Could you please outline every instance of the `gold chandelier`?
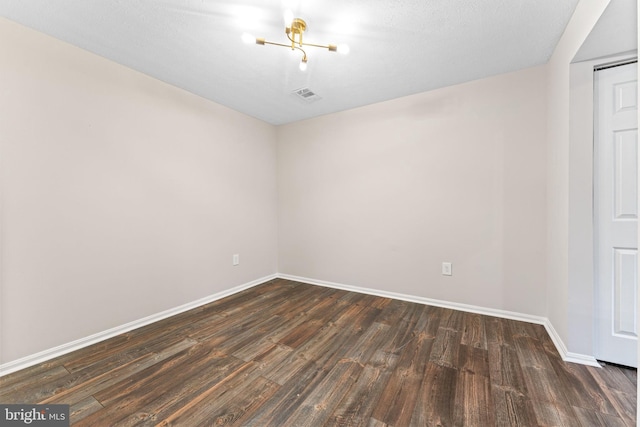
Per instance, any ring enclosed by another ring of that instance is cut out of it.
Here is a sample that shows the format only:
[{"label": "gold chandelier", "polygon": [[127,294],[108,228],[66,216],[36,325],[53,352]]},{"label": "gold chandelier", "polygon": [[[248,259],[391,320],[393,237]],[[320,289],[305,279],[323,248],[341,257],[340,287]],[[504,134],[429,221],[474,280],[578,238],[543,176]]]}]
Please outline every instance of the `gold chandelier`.
[{"label": "gold chandelier", "polygon": [[288,11],[285,14],[285,32],[290,43],[286,44],[268,41],[263,38],[256,38],[247,33],[242,35],[242,40],[246,43],[255,43],[259,45],[270,45],[286,47],[292,50],[298,50],[302,52],[303,56],[299,66],[302,71],[306,70],[308,59],[307,54],[303,47],[315,47],[327,49],[331,52],[338,52],[344,54],[349,53],[349,47],[344,44],[337,45],[333,44],[323,45],[303,42],[303,34],[307,28],[306,22],[300,18],[294,18],[292,12]]}]

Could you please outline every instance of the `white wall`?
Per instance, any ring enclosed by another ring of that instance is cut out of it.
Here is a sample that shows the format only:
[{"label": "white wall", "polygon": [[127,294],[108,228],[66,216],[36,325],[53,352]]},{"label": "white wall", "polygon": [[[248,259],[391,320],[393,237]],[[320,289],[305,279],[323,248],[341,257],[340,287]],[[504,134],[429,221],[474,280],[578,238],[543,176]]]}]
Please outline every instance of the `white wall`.
[{"label": "white wall", "polygon": [[[547,176],[547,245],[546,249],[547,263],[547,289],[548,311],[547,316],[570,352],[592,354],[592,350],[583,332],[585,328],[592,328],[591,322],[585,324],[585,309],[580,305],[585,301],[580,292],[579,277],[572,277],[573,290],[570,286],[570,265],[575,265],[577,260],[584,256],[584,247],[579,246],[586,236],[580,234],[581,227],[579,223],[570,223],[570,214],[581,211],[584,202],[578,194],[570,195],[570,188],[575,189],[574,181],[570,185],[570,170],[580,171],[574,167],[584,159],[570,158],[570,63],[608,4],[610,0],[592,0],[579,3],[570,21],[547,66],[548,76],[548,93]],[[571,180],[580,179],[580,173],[571,173]]]},{"label": "white wall", "polygon": [[568,159],[569,163],[568,202],[568,234],[573,237],[568,256],[568,294],[573,296],[568,303],[568,316],[586,327],[577,330],[575,335],[569,336],[566,345],[570,347],[575,354],[593,355],[593,337],[594,329],[588,326],[593,324],[595,306],[594,295],[594,242],[593,203],[593,98],[593,62],[582,62],[570,66],[570,135]]},{"label": "white wall", "polygon": [[[279,245],[279,271],[285,274],[536,315],[545,315],[545,230],[546,76],[544,67],[537,67],[279,127],[278,131]],[[453,276],[445,277],[440,274],[441,261],[453,262]]]},{"label": "white wall", "polygon": [[[243,115],[16,24],[0,18],[0,133],[2,194],[1,243],[1,364],[171,308],[277,272],[276,165],[275,127]],[[241,253],[241,266],[231,267],[232,253]]]}]

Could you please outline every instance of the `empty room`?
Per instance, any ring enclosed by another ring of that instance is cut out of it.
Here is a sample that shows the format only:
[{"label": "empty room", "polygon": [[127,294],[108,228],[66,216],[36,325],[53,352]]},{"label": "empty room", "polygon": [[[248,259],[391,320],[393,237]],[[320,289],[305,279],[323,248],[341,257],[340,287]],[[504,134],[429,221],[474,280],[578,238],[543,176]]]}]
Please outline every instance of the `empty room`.
[{"label": "empty room", "polygon": [[637,409],[638,237],[638,16],[636,0],[409,0],[400,2],[265,0],[1,0],[0,5],[0,425],[159,426],[635,426]]}]

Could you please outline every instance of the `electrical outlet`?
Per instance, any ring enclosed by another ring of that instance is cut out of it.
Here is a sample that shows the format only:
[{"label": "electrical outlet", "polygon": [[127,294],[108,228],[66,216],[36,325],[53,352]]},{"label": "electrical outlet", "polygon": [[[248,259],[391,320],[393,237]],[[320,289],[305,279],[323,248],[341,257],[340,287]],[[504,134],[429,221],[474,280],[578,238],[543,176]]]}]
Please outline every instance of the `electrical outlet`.
[{"label": "electrical outlet", "polygon": [[232,259],[233,266],[235,266],[239,265],[240,261],[239,254],[234,254],[233,257],[233,261]]},{"label": "electrical outlet", "polygon": [[451,276],[452,274],[452,263],[450,262],[443,262],[442,265],[442,275]]}]

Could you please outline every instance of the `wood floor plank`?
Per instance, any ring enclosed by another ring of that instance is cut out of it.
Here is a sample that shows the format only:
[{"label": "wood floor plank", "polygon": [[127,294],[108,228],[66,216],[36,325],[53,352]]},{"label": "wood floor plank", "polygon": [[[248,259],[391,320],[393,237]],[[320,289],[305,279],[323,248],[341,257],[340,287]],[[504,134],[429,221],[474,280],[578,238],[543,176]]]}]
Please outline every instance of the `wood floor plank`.
[{"label": "wood floor plank", "polygon": [[282,385],[296,375],[299,370],[307,366],[307,362],[313,361],[319,366],[323,366],[329,361],[342,357],[346,350],[342,347],[345,342],[352,339],[357,341],[356,333],[358,329],[358,318],[360,313],[368,313],[372,310],[359,306],[336,307],[331,320],[317,332],[314,336],[299,347],[279,366],[274,368],[271,372],[265,373],[266,377]]},{"label": "wood floor plank", "polygon": [[366,425],[369,427],[390,427],[389,425],[373,418],[372,418],[368,421],[370,422]]},{"label": "wood floor plank", "polygon": [[[62,364],[71,372],[74,373],[80,371],[87,373],[93,371],[96,376],[119,364],[128,362],[145,354],[156,352],[158,349],[162,349],[179,342],[184,339],[185,333],[190,327],[197,328],[197,324],[193,325],[177,324],[167,324],[166,327],[144,327],[145,332],[136,331],[125,333],[127,339],[111,346],[90,354],[86,354],[76,359],[66,361]],[[161,320],[160,324],[168,323]]]},{"label": "wood floor plank", "polygon": [[609,389],[615,390],[629,394],[633,394],[636,390],[636,382],[628,376],[632,373],[636,374],[636,370],[626,369],[619,369],[614,366],[605,364],[601,369],[595,368],[588,369],[589,373],[593,376],[595,380],[601,387]]},{"label": "wood floor plank", "polygon": [[346,351],[341,362],[350,361],[363,365],[369,362],[374,353],[382,346],[384,341],[387,340],[390,333],[390,326],[376,322],[370,325]]},{"label": "wood floor plank", "polygon": [[615,415],[616,411],[612,404],[607,399],[599,390],[598,384],[590,373],[588,367],[581,365],[565,363],[557,358],[550,358],[550,362],[553,366],[555,373],[559,380],[565,393],[566,398],[571,406],[608,414]]},{"label": "wood floor plank", "polygon": [[522,395],[528,395],[528,392],[522,366],[519,361],[516,349],[513,346],[490,343],[488,352],[489,364],[489,375],[491,379],[492,385],[499,387],[508,391],[512,391]]},{"label": "wood floor plank", "polygon": [[[294,412],[290,421],[295,424],[311,422],[312,426],[321,425],[327,422],[338,405],[343,405],[337,414],[333,414],[333,421],[351,419],[359,415],[357,410],[360,400],[355,400],[348,399],[343,403],[343,397],[355,384],[376,350],[389,335],[390,326],[379,323],[372,323],[375,317],[367,316],[367,313],[379,313],[377,309],[365,309],[361,317],[362,321],[361,325],[370,324],[356,341],[348,347],[339,361],[337,367],[331,370],[318,386],[316,390],[306,399],[305,403]],[[364,388],[360,387],[356,399],[362,399],[364,390],[370,387],[369,381],[373,373],[380,380],[380,372],[378,368],[368,369],[365,377]],[[361,414],[359,422],[363,422],[364,418]],[[366,412],[370,414],[371,408]],[[386,379],[380,385],[386,383]],[[331,395],[331,399],[326,398]]]},{"label": "wood floor plank", "polygon": [[362,365],[352,360],[343,358],[338,362],[306,397],[306,398],[287,418],[287,423],[291,425],[303,427],[305,426],[312,427],[324,425],[343,398],[356,381],[363,369]]},{"label": "wood floor plank", "polygon": [[464,327],[464,320],[466,313],[460,311],[443,308],[441,308],[440,321],[440,326],[452,330],[458,331],[462,335]]},{"label": "wood floor plank", "polygon": [[191,401],[181,407],[175,412],[159,422],[157,426],[182,425],[199,425],[205,423],[216,425],[229,422],[242,415],[242,413],[233,413],[238,410],[230,409],[233,405],[243,395],[255,393],[259,395],[265,394],[270,395],[278,388],[277,384],[261,377],[258,364],[251,362],[242,365],[227,376],[191,399]]},{"label": "wood floor plank", "polygon": [[526,322],[516,321],[507,321],[506,323],[511,331],[511,335],[512,339],[520,337],[526,337],[534,339],[541,343],[543,343],[550,340],[550,339],[544,327],[544,326],[536,324]]},{"label": "wood floor plank", "polygon": [[560,404],[568,406],[570,405],[566,395],[566,390],[563,389],[561,381],[555,376],[555,372],[544,369],[526,366],[522,367],[527,387],[527,393],[532,400]]},{"label": "wood floor plank", "polygon": [[605,427],[626,427],[627,425],[622,419],[617,417],[578,407],[574,407],[573,409],[576,414],[577,419],[582,426]]},{"label": "wood floor plank", "polygon": [[[163,394],[150,403],[144,406],[144,410],[130,416],[129,419],[138,419],[137,425],[155,425],[202,401],[206,396],[211,395],[210,391],[225,381],[235,376],[245,368],[252,367],[251,378],[244,376],[244,382],[237,387],[237,391],[241,391],[254,399],[265,399],[269,394],[269,390],[275,390],[271,381],[261,379],[262,371],[270,368],[276,363],[286,357],[286,353],[282,354],[273,353],[259,362],[242,364],[238,361],[232,366],[238,369],[227,369],[221,373],[219,368],[215,370],[215,375],[208,375],[204,381],[198,377],[192,377],[182,381],[168,392]],[[237,397],[231,404],[224,409],[229,413],[217,415],[228,421],[228,416],[238,417],[256,402],[244,407],[244,403],[240,402],[245,396]],[[254,381],[261,381],[266,388],[258,391],[251,389]],[[206,376],[208,371],[201,372]],[[229,381],[224,386],[229,387]],[[247,391],[240,387],[247,387]],[[234,361],[233,357],[227,360]]]},{"label": "wood floor plank", "polygon": [[456,367],[459,360],[459,353],[461,337],[461,332],[453,329],[440,327],[433,346],[433,350],[429,357],[429,361],[443,366],[452,367]]},{"label": "wood floor plank", "polygon": [[464,345],[487,350],[487,340],[485,328],[484,316],[473,313],[463,313],[463,327],[461,339],[461,344]]},{"label": "wood floor plank", "polygon": [[303,367],[299,369],[295,378],[291,378],[280,387],[276,393],[270,398],[249,417],[245,421],[245,426],[252,426],[256,427],[286,425],[289,413],[290,414],[302,404],[306,397],[314,388],[326,375],[327,371],[321,367],[317,367],[314,362],[308,362]]},{"label": "wood floor plank", "polygon": [[303,323],[307,321],[307,315],[302,316],[298,316],[280,325],[265,333],[233,352],[234,357],[247,361],[253,360],[273,348],[278,346],[285,347],[292,351],[292,347],[281,344],[283,337],[288,336],[292,331]]},{"label": "wood floor plank", "polygon": [[533,426],[537,425],[535,412],[531,401],[523,394],[513,390],[512,388],[508,388],[492,385],[491,389],[492,397],[495,409],[495,425],[500,427],[517,426]]},{"label": "wood floor plank", "polygon": [[129,362],[121,365],[107,372],[89,378],[85,381],[73,386],[59,391],[45,399],[37,401],[41,404],[54,403],[61,403],[74,404],[81,401],[88,395],[92,396],[107,388],[168,358],[193,346],[195,342],[187,339],[170,346],[164,350],[157,353],[150,353]]},{"label": "wood floor plank", "polygon": [[293,348],[297,348],[312,338],[328,323],[322,319],[314,318],[308,319],[289,332],[286,336],[282,337],[279,341],[280,344]]},{"label": "wood floor plank", "polygon": [[635,394],[626,393],[611,389],[606,388],[602,390],[606,397],[612,404],[620,418],[621,418],[630,425],[635,425],[636,421],[636,395]]},{"label": "wood floor plank", "polygon": [[578,417],[570,406],[558,404],[554,404],[550,402],[544,402],[533,400],[532,403],[537,419],[537,425],[543,427],[582,427]]},{"label": "wood floor plank", "polygon": [[518,336],[513,339],[520,364],[524,367],[534,368],[540,370],[553,371],[553,367],[541,343],[538,339],[526,336]]},{"label": "wood floor plank", "polygon": [[407,311],[412,308],[412,304],[408,302],[399,300],[392,300],[383,310],[381,314],[378,319],[378,322],[390,325],[394,325],[398,323],[404,316]]},{"label": "wood floor plank", "polygon": [[485,330],[488,346],[493,345],[498,345],[509,346],[512,342],[513,337],[509,325],[510,320],[494,317],[487,317],[485,320]]},{"label": "wood floor plank", "polygon": [[155,402],[169,399],[170,403],[179,402],[178,406],[186,406],[204,390],[221,381],[230,373],[242,366],[244,362],[229,356],[218,353],[205,345],[197,345],[138,373],[118,383],[93,395],[106,408],[82,420],[79,424],[88,426],[101,425],[108,425],[139,412],[154,413]]},{"label": "wood floor plank", "polygon": [[237,426],[370,426],[377,427],[432,426],[635,426],[637,371],[609,365],[600,369],[563,362],[543,326],[285,280],[274,280],[1,378],[0,399],[1,403],[69,403],[73,426],[230,425]]},{"label": "wood floor plank", "polygon": [[77,424],[81,420],[86,417],[104,408],[96,399],[91,396],[85,398],[70,405],[70,424]]},{"label": "wood floor plank", "polygon": [[458,371],[458,377],[456,387],[454,414],[454,425],[473,426],[492,426],[496,424],[495,419],[495,407],[492,398],[489,378],[481,375],[476,375],[470,372]]},{"label": "wood floor plank", "polygon": [[458,351],[459,357],[457,365],[460,371],[482,376],[488,378],[489,378],[489,351],[478,347],[470,346],[461,344]]},{"label": "wood floor plank", "polygon": [[[250,425],[260,426],[260,422],[269,423],[261,425],[284,425],[289,422],[287,414],[296,411],[307,399],[309,394],[313,392],[340,360],[345,360],[345,355],[349,349],[348,342],[358,342],[357,338],[361,335],[364,328],[373,321],[372,313],[380,310],[355,305],[339,311],[340,315],[333,321],[318,335],[318,339],[310,340],[292,353],[290,361],[296,363],[295,374],[291,375],[291,364],[286,362],[278,369],[273,370],[276,374],[274,380],[284,378],[286,382],[277,382],[282,385],[281,390],[258,411],[256,417],[250,420]],[[308,359],[308,354],[314,353],[316,348],[323,348],[322,356],[306,363],[301,365],[299,361]],[[266,373],[269,377],[274,374]],[[303,383],[299,383],[302,377]],[[289,371],[289,375],[284,374]]]},{"label": "wood floor plank", "polygon": [[[54,361],[49,361],[20,370],[0,377],[0,385],[2,393],[6,393],[14,391],[18,389],[28,387],[32,382],[54,377],[67,375],[69,373],[61,364]],[[4,394],[0,394],[0,398],[1,400]]]},{"label": "wood floor plank", "polygon": [[409,425],[418,397],[417,393],[423,380],[425,365],[424,361],[429,360],[436,338],[427,338],[426,334],[415,333],[412,341],[402,350],[394,371],[388,380],[387,385],[381,394],[372,416],[376,419],[391,425]]},{"label": "wood floor plank", "polygon": [[194,345],[195,341],[188,339],[183,339],[177,342],[177,337],[167,341],[165,349],[152,348],[127,352],[107,358],[104,363],[98,362],[78,371],[73,372],[57,381],[40,386],[40,392],[49,392],[37,398],[42,403],[51,403],[63,398],[70,402],[75,401],[71,394],[75,392],[75,398],[79,398],[89,390],[98,391],[100,387],[104,387],[116,381],[124,375],[130,375],[135,371],[139,371],[145,368]]},{"label": "wood floor plank", "polygon": [[[626,376],[632,384],[632,389],[638,388],[637,387],[637,372],[636,370],[628,369],[620,369],[624,376]],[[604,367],[606,371],[607,369],[606,363]],[[621,390],[619,391],[623,391],[625,390]]]},{"label": "wood floor plank", "polygon": [[6,384],[0,380],[0,402],[7,403],[11,403],[30,402],[39,400],[39,396],[47,394],[46,385],[58,381],[62,381],[71,374],[64,366],[57,366],[51,367],[47,366],[45,370],[36,369],[34,370],[28,369],[31,373],[28,375],[20,375],[17,380],[10,377]]},{"label": "wood floor plank", "polygon": [[420,426],[450,426],[454,425],[454,413],[456,402],[455,398],[458,376],[458,371],[454,368],[441,365],[435,363],[429,362],[426,367],[420,387],[417,401],[413,411],[411,425]]},{"label": "wood floor plank", "polygon": [[[365,365],[355,383],[351,385],[349,391],[340,402],[329,419],[325,422],[324,426],[360,426],[367,425],[367,421],[374,408],[378,401],[378,397],[382,392],[388,381],[392,370],[384,368],[371,366],[373,365]],[[388,365],[396,365],[394,361]],[[394,354],[392,358],[398,358]]]},{"label": "wood floor plank", "polygon": [[255,410],[258,408],[278,390],[278,384],[260,377],[256,381],[250,384],[250,389],[244,391],[240,389],[231,400],[226,407],[222,407],[217,412],[212,414],[212,421],[217,425],[223,426],[226,425],[244,425],[244,417],[251,416]]},{"label": "wood floor plank", "polygon": [[[273,316],[265,319],[261,319],[254,324],[247,324],[238,329],[233,328],[229,331],[232,333],[223,335],[223,339],[219,340],[216,339],[216,349],[227,354],[232,354],[245,346],[254,342],[256,336],[259,336],[281,326],[286,324],[286,319],[278,316]],[[211,343],[210,338],[207,342]]]},{"label": "wood floor plank", "polygon": [[388,306],[393,300],[389,298],[385,298],[372,295],[363,295],[363,299],[357,303],[361,305],[382,310]]}]

